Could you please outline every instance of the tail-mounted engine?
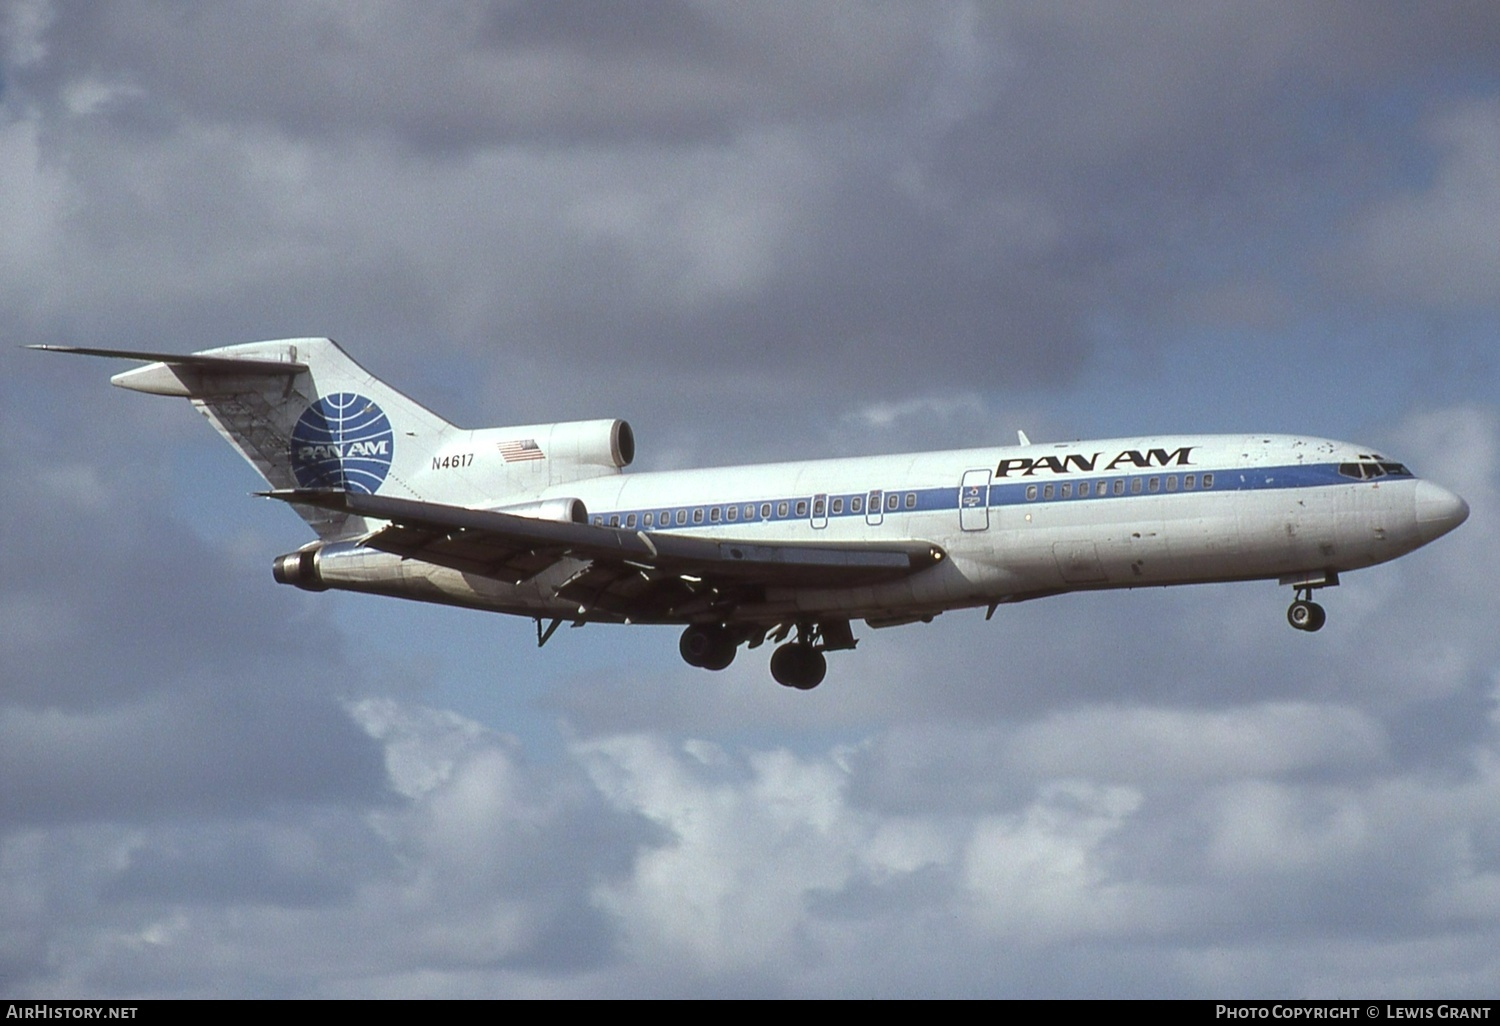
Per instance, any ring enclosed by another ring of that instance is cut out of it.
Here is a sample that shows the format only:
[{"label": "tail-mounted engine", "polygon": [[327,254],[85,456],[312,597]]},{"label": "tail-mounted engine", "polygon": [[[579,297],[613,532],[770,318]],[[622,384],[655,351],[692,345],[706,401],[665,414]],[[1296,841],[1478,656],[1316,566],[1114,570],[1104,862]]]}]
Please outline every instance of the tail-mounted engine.
[{"label": "tail-mounted engine", "polygon": [[297,551],[277,557],[273,563],[273,576],[278,583],[292,585],[307,591],[319,592],[328,590],[330,586],[322,581],[318,567],[318,556],[322,546],[316,544]]}]

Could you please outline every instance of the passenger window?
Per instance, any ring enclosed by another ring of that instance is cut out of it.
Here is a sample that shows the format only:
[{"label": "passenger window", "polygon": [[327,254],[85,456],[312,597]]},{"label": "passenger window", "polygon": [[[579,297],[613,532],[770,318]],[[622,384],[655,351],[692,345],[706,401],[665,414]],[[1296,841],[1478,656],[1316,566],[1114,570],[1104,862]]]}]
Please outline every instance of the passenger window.
[{"label": "passenger window", "polygon": [[761,505],[760,512],[761,519],[769,519],[771,516],[771,506],[768,502]]},{"label": "passenger window", "polygon": [[618,515],[611,515],[609,519],[609,526],[614,527],[620,527],[620,519]]},{"label": "passenger window", "polygon": [[592,518],[594,526],[603,526],[603,520],[602,516],[595,516]]},{"label": "passenger window", "polygon": [[844,501],[842,497],[837,497],[832,500],[832,514],[837,515],[842,514]]},{"label": "passenger window", "polygon": [[1184,475],[1184,481],[1183,485],[1184,489],[1191,490],[1196,487],[1196,476],[1192,474]]},{"label": "passenger window", "polygon": [[850,501],[850,508],[852,513],[857,514],[861,513],[863,509],[863,496],[853,496]]},{"label": "passenger window", "polygon": [[808,511],[808,504],[806,500],[798,500],[796,504],[796,516],[800,518],[806,516]]},{"label": "passenger window", "polygon": [[1138,478],[1131,478],[1131,494],[1140,494],[1142,490],[1142,479]]},{"label": "passenger window", "polygon": [[1160,479],[1156,477],[1150,477],[1148,485],[1148,492],[1155,493],[1160,490]]},{"label": "passenger window", "polygon": [[660,514],[659,521],[660,526],[665,527],[670,526],[671,520],[671,512],[668,510],[662,510]]},{"label": "passenger window", "polygon": [[1027,501],[1032,501],[1037,498],[1038,490],[1036,485],[1032,484],[1027,486],[1025,494]]},{"label": "passenger window", "polygon": [[687,516],[687,512],[685,508],[679,508],[676,512],[676,524],[681,526],[686,524]]},{"label": "passenger window", "polygon": [[744,516],[746,520],[754,520],[755,508],[753,504],[747,504],[744,508]]},{"label": "passenger window", "polygon": [[1060,488],[1060,494],[1061,498],[1071,498],[1072,494],[1072,487],[1071,483],[1063,483]]},{"label": "passenger window", "polygon": [[625,526],[632,529],[636,527],[637,515],[633,513],[627,516]]},{"label": "passenger window", "polygon": [[718,506],[710,508],[709,513],[709,519],[711,523],[718,523],[721,519],[721,510]]},{"label": "passenger window", "polygon": [[893,493],[887,495],[886,500],[886,507],[887,511],[893,511],[897,510],[899,503],[899,496]]},{"label": "passenger window", "polygon": [[1166,490],[1170,492],[1176,491],[1178,482],[1176,475],[1171,475],[1166,477]]},{"label": "passenger window", "polygon": [[1213,486],[1214,477],[1212,473],[1206,473],[1202,475],[1202,485],[1203,489],[1211,489]]},{"label": "passenger window", "polygon": [[701,508],[695,508],[693,511],[693,521],[694,525],[703,523],[704,517],[704,510]]},{"label": "passenger window", "polygon": [[1125,483],[1123,479],[1113,481],[1113,493],[1118,496],[1124,494],[1124,485]]},{"label": "passenger window", "polygon": [[1054,485],[1050,484],[1044,485],[1043,494],[1044,500],[1050,500],[1054,498]]},{"label": "passenger window", "polygon": [[1101,480],[1096,483],[1095,488],[1095,495],[1100,496],[1104,496],[1107,491],[1108,482]]},{"label": "passenger window", "polygon": [[916,508],[916,494],[913,492],[908,492],[905,496],[904,503],[906,510],[912,510]]},{"label": "passenger window", "polygon": [[814,501],[813,510],[813,515],[817,517],[821,517],[825,515],[826,505],[826,501],[822,499],[819,499]]},{"label": "passenger window", "polygon": [[785,501],[777,503],[777,517],[787,517],[789,510],[789,504]]},{"label": "passenger window", "polygon": [[648,512],[643,515],[643,526],[648,528],[653,526],[654,516],[652,512]]},{"label": "passenger window", "polygon": [[728,506],[726,512],[728,522],[735,522],[738,518],[739,506]]}]

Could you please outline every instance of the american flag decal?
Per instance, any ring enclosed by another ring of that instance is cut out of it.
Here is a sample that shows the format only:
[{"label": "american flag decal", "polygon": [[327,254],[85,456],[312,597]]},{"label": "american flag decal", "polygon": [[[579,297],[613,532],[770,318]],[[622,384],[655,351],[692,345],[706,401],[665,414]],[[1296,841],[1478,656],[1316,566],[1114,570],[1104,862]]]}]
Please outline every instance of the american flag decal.
[{"label": "american flag decal", "polygon": [[544,453],[532,438],[523,440],[505,441],[497,443],[497,447],[506,463],[521,461],[541,460],[545,458]]}]

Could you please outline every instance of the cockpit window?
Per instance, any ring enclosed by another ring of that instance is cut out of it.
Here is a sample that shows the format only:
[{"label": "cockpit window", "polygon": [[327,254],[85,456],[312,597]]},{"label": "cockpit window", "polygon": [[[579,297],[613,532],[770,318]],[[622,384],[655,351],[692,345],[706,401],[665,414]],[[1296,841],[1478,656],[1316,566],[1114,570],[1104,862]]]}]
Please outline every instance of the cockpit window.
[{"label": "cockpit window", "polygon": [[1340,475],[1358,480],[1368,480],[1388,475],[1397,476],[1412,476],[1408,468],[1399,463],[1387,461],[1363,462],[1339,463],[1338,470]]}]

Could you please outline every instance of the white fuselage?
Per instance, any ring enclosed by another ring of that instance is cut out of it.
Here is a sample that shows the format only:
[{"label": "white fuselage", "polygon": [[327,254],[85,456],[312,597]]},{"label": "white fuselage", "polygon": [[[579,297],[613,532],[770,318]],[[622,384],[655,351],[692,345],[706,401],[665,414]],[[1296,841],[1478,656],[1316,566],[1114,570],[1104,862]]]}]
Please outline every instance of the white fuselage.
[{"label": "white fuselage", "polygon": [[[1462,500],[1363,447],[1321,439],[1268,435],[1133,438],[594,477],[542,489],[537,497],[582,499],[594,523],[637,530],[749,541],[875,542],[914,538],[941,546],[949,558],[909,578],[869,588],[768,588],[762,601],[739,607],[737,617],[771,623],[801,618],[863,618],[877,624],[929,617],[943,610],[1015,601],[1064,591],[1274,578],[1290,583],[1311,575],[1329,576],[1393,559],[1450,530],[1468,514]],[[575,603],[556,599],[552,590],[573,571],[566,563],[517,586],[356,547],[325,555],[323,574],[332,586],[544,617],[594,619]]]}]

